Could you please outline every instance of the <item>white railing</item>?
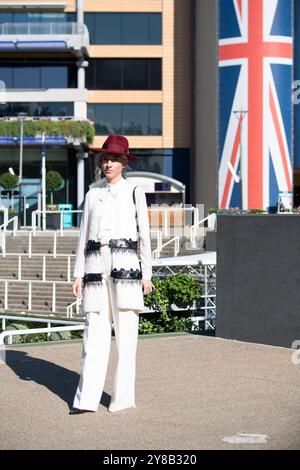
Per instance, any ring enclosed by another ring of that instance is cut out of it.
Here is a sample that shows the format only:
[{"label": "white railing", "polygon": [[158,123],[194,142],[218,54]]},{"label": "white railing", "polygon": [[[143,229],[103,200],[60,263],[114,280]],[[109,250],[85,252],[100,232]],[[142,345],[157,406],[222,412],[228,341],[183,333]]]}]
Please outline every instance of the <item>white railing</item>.
[{"label": "white railing", "polygon": [[38,328],[28,329],[18,330],[10,331],[12,330],[2,332],[0,335],[0,346],[3,346],[5,337],[12,338],[12,336],[19,335],[25,335],[43,333],[47,333],[51,335],[51,333],[57,332],[70,331],[77,331],[84,330],[84,324],[80,325],[76,325],[61,327],[56,327]]},{"label": "white railing", "polygon": [[[150,225],[155,227],[159,226],[159,213],[163,214],[162,228],[163,236],[168,237],[170,233],[170,214],[174,212],[174,227],[185,227],[185,212],[191,212],[194,219],[194,225],[198,225],[199,215],[197,207],[165,207],[161,206],[155,207],[151,206],[148,210],[150,213]],[[153,211],[154,215],[151,214]],[[175,213],[178,212],[178,215]]]},{"label": "white railing", "polygon": [[15,236],[17,232],[18,228],[18,216],[13,216],[12,218],[8,219],[8,210],[7,213],[4,209],[4,222],[0,227],[0,249],[2,256],[5,257],[6,255],[6,234],[7,228],[9,223],[13,222],[13,228],[12,232],[13,236]]},{"label": "white railing", "polygon": [[[64,232],[64,223],[63,218],[65,214],[76,213],[81,213],[84,211],[80,210],[66,210],[62,211],[58,210],[49,210],[45,211],[45,216],[46,218],[46,214],[60,214],[60,225],[59,223],[60,228],[56,230],[59,230],[60,236],[63,236]],[[37,227],[37,216],[39,216],[39,221],[44,212],[41,210],[36,210],[32,212],[32,232],[34,237],[36,235]],[[67,232],[70,233],[70,231],[68,228]],[[39,224],[40,226],[40,221]]]},{"label": "white railing", "polygon": [[153,258],[157,259],[158,258],[160,257],[160,254],[163,248],[170,244],[174,242],[174,256],[175,258],[178,254],[180,249],[180,240],[179,236],[176,236],[174,237],[163,244],[161,245],[161,249],[159,250],[158,248],[154,250],[153,251]]},{"label": "white railing", "polygon": [[73,309],[75,306],[75,314],[78,315],[79,315],[80,309],[80,307],[82,303],[82,299],[76,299],[75,301],[67,306],[67,318],[73,318]]},{"label": "white railing", "polygon": [[[28,295],[27,300],[28,304],[27,309],[25,308],[23,309],[28,311],[32,310],[32,284],[35,283],[42,285],[46,284],[50,284],[50,289],[52,284],[51,305],[51,311],[55,313],[56,307],[56,285],[67,284],[71,284],[66,281],[50,281],[28,280],[20,280],[22,281],[11,279],[0,279],[0,283],[4,283],[4,307],[3,305],[4,310],[9,310],[8,299],[8,293],[9,283],[24,283],[28,284]],[[71,291],[71,285],[70,287],[70,293]]]},{"label": "white railing", "polygon": [[157,244],[157,245],[156,249],[152,251],[152,256],[155,257],[155,253],[157,249],[159,253],[160,253],[162,249],[162,232],[159,230],[150,230],[150,235],[151,233],[156,234]]},{"label": "white railing", "polygon": [[[47,318],[43,319],[35,317],[29,317],[24,315],[20,316],[10,315],[0,314],[0,318],[2,321],[2,329],[1,327],[2,332],[4,332],[6,328],[6,320],[12,321],[20,321],[32,323],[32,322],[37,323],[47,323],[47,327],[50,328],[52,324],[63,325],[78,325],[79,323],[78,321],[74,322],[67,320],[63,320],[51,319]],[[47,336],[47,340],[49,340],[52,334],[48,333]],[[11,336],[8,341],[8,344],[12,344],[11,340],[12,340]],[[12,330],[8,330],[6,331],[10,331]]]},{"label": "white railing", "polygon": [[59,22],[37,23],[29,23],[4,23],[0,24],[0,35],[46,35],[87,35],[87,28],[84,24],[73,22]]},{"label": "white railing", "polygon": [[190,227],[190,237],[191,243],[194,248],[196,248],[196,236],[197,230],[202,223],[204,227],[204,223],[207,222],[208,228],[212,229],[212,231],[215,227],[216,221],[216,214],[213,213],[202,219]]},{"label": "white railing", "polygon": [[[66,274],[67,280],[64,282],[71,282],[71,258],[75,258],[77,256],[74,254],[57,254],[54,256],[51,254],[40,254],[38,253],[32,254],[21,253],[23,254],[13,253],[6,253],[6,257],[14,256],[18,257],[18,264],[17,268],[18,274],[16,279],[20,281],[27,280],[29,279],[22,279],[22,266],[23,268],[22,258],[27,257],[31,258],[33,257],[37,258],[41,257],[42,264],[41,268],[42,274],[41,279],[37,280],[38,281],[47,282],[56,281],[52,279],[46,279],[46,269],[47,265],[46,260],[50,258],[50,259],[57,258],[67,258],[67,269]],[[15,279],[9,279],[13,281]]]}]

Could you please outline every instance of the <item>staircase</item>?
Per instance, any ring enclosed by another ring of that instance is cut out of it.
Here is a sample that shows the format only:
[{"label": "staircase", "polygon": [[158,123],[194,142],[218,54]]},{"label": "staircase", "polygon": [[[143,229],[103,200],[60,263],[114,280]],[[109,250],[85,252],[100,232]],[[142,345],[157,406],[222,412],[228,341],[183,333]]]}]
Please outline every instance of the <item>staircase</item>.
[{"label": "staircase", "polygon": [[[55,246],[53,233],[39,234],[31,238],[31,252],[33,256],[29,257],[29,231],[20,231],[14,236],[8,230],[6,238],[6,257],[0,257],[0,312],[5,306],[5,284],[4,280],[8,280],[7,299],[7,310],[11,311],[41,314],[54,314],[64,316],[66,315],[67,306],[76,300],[72,292],[72,284],[76,250],[78,238],[78,234],[70,235],[65,232],[63,237],[57,236],[56,241],[56,257],[54,257]],[[174,255],[174,245],[170,244],[162,250],[161,256],[168,257]],[[157,247],[157,242],[154,237],[151,241],[152,251]],[[69,279],[68,276],[68,254],[69,258]],[[31,287],[31,306],[29,291]],[[19,259],[21,259],[21,267],[19,268]],[[43,262],[44,264],[44,278],[43,275]],[[55,288],[55,295],[52,293]]]}]

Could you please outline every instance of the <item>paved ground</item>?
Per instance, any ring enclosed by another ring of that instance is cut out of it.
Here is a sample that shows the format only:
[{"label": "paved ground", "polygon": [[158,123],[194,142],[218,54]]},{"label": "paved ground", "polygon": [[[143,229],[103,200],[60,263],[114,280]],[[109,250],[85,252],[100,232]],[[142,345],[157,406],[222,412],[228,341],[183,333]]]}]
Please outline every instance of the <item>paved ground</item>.
[{"label": "paved ground", "polygon": [[7,354],[7,364],[0,366],[1,393],[0,398],[0,449],[147,449],[300,449],[300,366],[291,363],[292,350],[225,340],[195,335],[182,335],[141,339],[138,346],[137,391],[137,408],[113,414],[107,411],[111,391],[116,360],[116,345],[113,340],[105,393],[97,413],[75,416],[68,416],[69,406],[72,402],[79,376],[81,349],[80,343],[46,345],[42,346],[11,347]]}]

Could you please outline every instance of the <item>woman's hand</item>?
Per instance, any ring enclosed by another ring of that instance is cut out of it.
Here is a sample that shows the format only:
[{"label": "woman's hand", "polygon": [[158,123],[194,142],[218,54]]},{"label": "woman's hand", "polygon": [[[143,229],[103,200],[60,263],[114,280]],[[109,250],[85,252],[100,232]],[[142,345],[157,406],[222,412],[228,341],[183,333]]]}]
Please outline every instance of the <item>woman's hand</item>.
[{"label": "woman's hand", "polygon": [[82,290],[82,278],[80,277],[76,277],[73,283],[72,287],[74,296],[78,298],[82,298],[83,297]]},{"label": "woman's hand", "polygon": [[142,280],[142,286],[144,295],[151,293],[155,288],[151,280]]}]

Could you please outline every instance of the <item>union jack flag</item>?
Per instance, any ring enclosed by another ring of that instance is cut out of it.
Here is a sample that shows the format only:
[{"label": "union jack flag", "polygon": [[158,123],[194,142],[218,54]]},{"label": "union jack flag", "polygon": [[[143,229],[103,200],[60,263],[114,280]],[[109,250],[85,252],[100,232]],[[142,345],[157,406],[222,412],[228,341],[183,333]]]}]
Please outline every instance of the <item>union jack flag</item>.
[{"label": "union jack flag", "polygon": [[[292,0],[219,0],[219,207],[268,208],[276,205],[279,192],[292,192],[292,110],[291,95],[293,50],[292,45]],[[241,177],[241,183],[236,180],[235,173]]]}]

